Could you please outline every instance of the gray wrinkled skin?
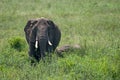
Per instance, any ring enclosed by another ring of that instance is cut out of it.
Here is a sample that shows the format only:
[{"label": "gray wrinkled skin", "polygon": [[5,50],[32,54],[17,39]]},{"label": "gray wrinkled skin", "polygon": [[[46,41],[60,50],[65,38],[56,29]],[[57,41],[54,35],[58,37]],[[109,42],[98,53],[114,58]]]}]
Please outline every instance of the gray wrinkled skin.
[{"label": "gray wrinkled skin", "polygon": [[[24,29],[25,33],[25,35],[27,42],[29,46],[29,56],[33,58],[39,62],[39,61],[41,57],[44,61],[45,53],[46,52],[51,53],[49,52],[55,51],[55,50],[59,43],[61,38],[61,33],[59,29],[56,24],[52,21],[48,19],[44,18],[39,18],[37,19],[32,19],[28,21]],[[34,62],[33,59],[32,62]],[[37,46],[39,47],[36,47]]]}]

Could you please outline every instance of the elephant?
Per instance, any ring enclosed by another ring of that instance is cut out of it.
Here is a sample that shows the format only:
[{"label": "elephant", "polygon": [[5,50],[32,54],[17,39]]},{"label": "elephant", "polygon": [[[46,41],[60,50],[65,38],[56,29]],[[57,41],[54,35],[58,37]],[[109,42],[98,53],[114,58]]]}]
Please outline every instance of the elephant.
[{"label": "elephant", "polygon": [[[44,17],[41,18],[28,20],[28,21],[24,29],[26,40],[29,46],[29,52],[28,50],[29,55],[32,59],[31,58],[31,63],[34,63],[36,59],[36,61],[38,61],[39,62],[41,58],[44,61],[45,54],[46,52],[50,54],[50,53],[54,52],[59,43],[61,39],[61,32],[57,25],[51,20],[46,18],[42,18]],[[35,60],[33,60],[34,58]]]}]

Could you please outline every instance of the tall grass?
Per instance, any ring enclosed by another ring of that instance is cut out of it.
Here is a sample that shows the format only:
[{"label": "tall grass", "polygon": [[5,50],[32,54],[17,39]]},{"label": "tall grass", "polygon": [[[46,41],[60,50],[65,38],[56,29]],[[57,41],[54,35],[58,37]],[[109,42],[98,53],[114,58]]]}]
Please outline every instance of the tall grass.
[{"label": "tall grass", "polygon": [[[118,0],[33,0],[10,0],[12,1],[6,0],[1,0],[0,3],[0,80],[119,80],[120,78],[120,35],[120,1]],[[59,46],[62,46],[66,44],[72,44],[70,45],[78,44],[81,46],[81,50],[76,50],[63,53],[64,58],[60,58],[55,54],[52,55],[52,59],[50,63],[48,60],[48,57],[46,57],[46,61],[44,64],[42,61],[34,67],[30,66],[30,64],[28,56],[28,46],[25,40],[24,32],[23,30],[26,23],[29,19],[43,17],[41,16],[51,19],[58,25],[61,30],[62,34],[62,38],[60,43]],[[11,44],[15,44],[12,46],[16,46],[17,41],[20,45],[16,47],[18,48],[11,47]],[[16,50],[20,48],[21,46],[21,50]]]}]

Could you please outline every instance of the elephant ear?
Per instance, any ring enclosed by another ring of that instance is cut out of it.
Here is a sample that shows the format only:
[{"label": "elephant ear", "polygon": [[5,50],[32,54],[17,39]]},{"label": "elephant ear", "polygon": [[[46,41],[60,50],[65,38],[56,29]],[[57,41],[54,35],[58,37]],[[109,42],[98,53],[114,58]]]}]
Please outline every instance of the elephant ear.
[{"label": "elephant ear", "polygon": [[37,20],[29,20],[26,25],[24,29],[27,42],[29,43],[29,39],[31,31],[33,27],[37,22]]},{"label": "elephant ear", "polygon": [[47,22],[52,30],[53,29],[55,28],[55,23],[51,20],[47,20]]},{"label": "elephant ear", "polygon": [[[55,50],[55,49],[58,45],[60,41],[61,37],[61,32],[57,25],[53,22],[53,21],[49,20],[47,21],[50,26],[49,29],[50,27],[49,31],[49,35],[52,33],[52,38],[50,35],[49,37],[51,38],[49,39],[53,39],[52,44],[53,42],[53,50]],[[50,40],[50,41],[51,41],[51,40]]]},{"label": "elephant ear", "polygon": [[37,20],[28,20],[28,21],[24,29],[25,33],[28,29],[31,29],[37,22]]},{"label": "elephant ear", "polygon": [[49,20],[47,20],[48,26],[49,24],[48,31],[49,40],[53,43],[53,39],[55,34],[55,25],[53,21]]},{"label": "elephant ear", "polygon": [[29,20],[26,25],[24,29],[25,33],[26,31],[29,27],[31,25],[31,21]]}]

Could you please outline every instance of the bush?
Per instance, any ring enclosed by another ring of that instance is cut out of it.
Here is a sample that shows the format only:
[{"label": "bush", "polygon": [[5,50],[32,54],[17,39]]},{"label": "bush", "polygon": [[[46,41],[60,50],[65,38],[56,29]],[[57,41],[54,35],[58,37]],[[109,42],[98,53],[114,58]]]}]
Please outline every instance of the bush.
[{"label": "bush", "polygon": [[11,48],[13,48],[17,50],[18,51],[22,51],[25,47],[24,43],[25,44],[24,38],[23,40],[21,37],[13,37],[11,38],[10,38],[8,42],[9,42]]}]

